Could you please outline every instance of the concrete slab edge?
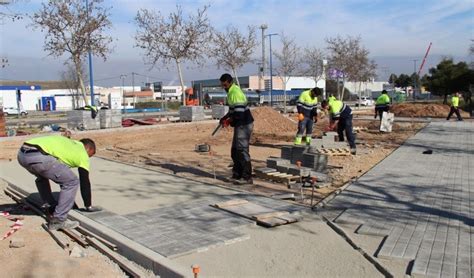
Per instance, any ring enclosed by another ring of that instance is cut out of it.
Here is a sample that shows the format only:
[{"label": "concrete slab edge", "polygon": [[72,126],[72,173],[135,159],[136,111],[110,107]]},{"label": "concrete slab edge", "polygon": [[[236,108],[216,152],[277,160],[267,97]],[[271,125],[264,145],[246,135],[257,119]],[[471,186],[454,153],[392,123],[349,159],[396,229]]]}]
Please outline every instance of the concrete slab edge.
[{"label": "concrete slab edge", "polygon": [[[85,228],[109,241],[117,246],[120,254],[142,266],[153,271],[153,272],[161,277],[179,278],[184,277],[192,277],[192,273],[190,269],[188,270],[169,259],[149,249],[144,246],[133,241],[111,229],[94,221],[75,211],[71,210],[69,213],[69,218],[80,222],[80,225]],[[4,181],[6,182],[15,190],[27,196],[32,193],[26,191],[19,186],[5,180]]]},{"label": "concrete slab edge", "polygon": [[354,240],[340,227],[335,223],[326,218],[327,217],[322,216],[322,219],[338,234],[342,237],[357,251],[362,254],[364,258],[365,258],[379,271],[387,278],[391,278],[396,277],[386,268],[374,257],[369,254],[354,242]]}]

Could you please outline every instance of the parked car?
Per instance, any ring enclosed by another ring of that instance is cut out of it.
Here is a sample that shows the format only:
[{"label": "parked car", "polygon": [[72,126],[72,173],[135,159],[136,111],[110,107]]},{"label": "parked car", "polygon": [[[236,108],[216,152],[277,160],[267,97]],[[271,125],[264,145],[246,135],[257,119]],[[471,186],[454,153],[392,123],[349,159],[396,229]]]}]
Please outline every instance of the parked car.
[{"label": "parked car", "polygon": [[356,101],[356,106],[359,106],[359,104],[362,106],[370,106],[374,105],[374,101],[368,97],[361,97],[359,100],[359,96]]},{"label": "parked car", "polygon": [[3,111],[4,115],[18,115],[19,111],[21,116],[25,116],[29,114],[28,113],[26,110],[22,109],[20,111],[16,108],[12,107],[3,107]]}]

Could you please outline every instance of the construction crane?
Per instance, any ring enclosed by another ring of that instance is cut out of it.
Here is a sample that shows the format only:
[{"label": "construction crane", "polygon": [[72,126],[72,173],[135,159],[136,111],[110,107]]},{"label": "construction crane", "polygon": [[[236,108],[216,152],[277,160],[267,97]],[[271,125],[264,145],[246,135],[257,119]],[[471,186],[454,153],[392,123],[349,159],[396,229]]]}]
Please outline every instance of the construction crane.
[{"label": "construction crane", "polygon": [[431,41],[428,47],[422,62],[418,71],[417,75],[420,77],[420,74],[423,68],[427,57],[429,53],[430,49],[432,45],[432,43]]}]

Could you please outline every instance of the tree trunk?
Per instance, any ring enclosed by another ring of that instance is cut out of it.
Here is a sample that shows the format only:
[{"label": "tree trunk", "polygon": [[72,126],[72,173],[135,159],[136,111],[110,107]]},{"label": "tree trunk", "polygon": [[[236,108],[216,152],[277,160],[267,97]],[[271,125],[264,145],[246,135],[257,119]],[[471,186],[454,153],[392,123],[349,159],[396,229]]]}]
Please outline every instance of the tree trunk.
[{"label": "tree trunk", "polygon": [[88,103],[86,93],[86,89],[84,83],[82,73],[82,65],[80,59],[74,59],[73,64],[74,62],[76,73],[77,79],[79,82],[81,92],[84,102],[84,106],[89,104]]},{"label": "tree trunk", "polygon": [[234,79],[235,79],[238,86],[240,87],[239,77],[238,79],[236,68],[233,67],[232,69],[234,77]]},{"label": "tree trunk", "polygon": [[287,112],[287,94],[286,92],[287,82],[290,80],[285,77],[283,82],[284,96],[284,114],[288,113]]},{"label": "tree trunk", "polygon": [[176,59],[176,62],[179,76],[181,88],[182,90],[182,101],[184,106],[186,106],[186,98],[184,82],[182,72],[180,63],[179,59]]}]

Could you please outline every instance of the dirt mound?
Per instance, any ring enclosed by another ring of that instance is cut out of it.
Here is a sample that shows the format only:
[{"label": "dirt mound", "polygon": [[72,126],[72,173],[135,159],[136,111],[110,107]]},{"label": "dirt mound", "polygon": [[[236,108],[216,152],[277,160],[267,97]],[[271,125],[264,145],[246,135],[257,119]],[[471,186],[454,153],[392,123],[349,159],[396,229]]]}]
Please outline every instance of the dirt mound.
[{"label": "dirt mound", "polygon": [[[408,117],[434,117],[438,118],[439,117],[443,118],[447,116],[451,108],[447,105],[439,104],[415,103],[403,103],[401,104],[395,104],[390,108],[390,112],[394,113],[396,117],[397,116]],[[468,113],[461,111],[461,115],[464,117],[468,117]]]},{"label": "dirt mound", "polygon": [[269,107],[259,107],[252,110],[252,114],[255,120],[254,125],[253,131],[256,133],[261,133],[270,134],[282,132],[296,132],[297,124],[285,117],[277,111]]}]

